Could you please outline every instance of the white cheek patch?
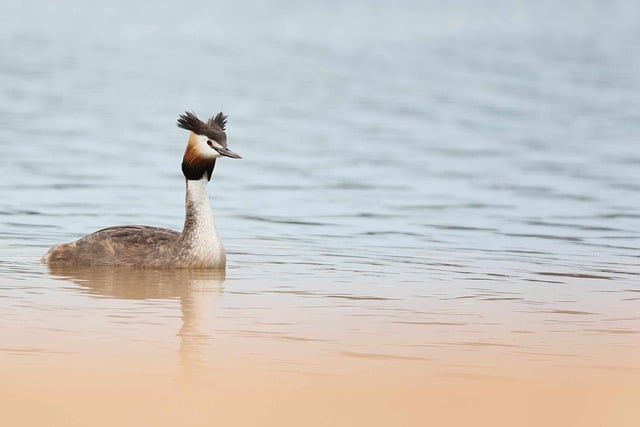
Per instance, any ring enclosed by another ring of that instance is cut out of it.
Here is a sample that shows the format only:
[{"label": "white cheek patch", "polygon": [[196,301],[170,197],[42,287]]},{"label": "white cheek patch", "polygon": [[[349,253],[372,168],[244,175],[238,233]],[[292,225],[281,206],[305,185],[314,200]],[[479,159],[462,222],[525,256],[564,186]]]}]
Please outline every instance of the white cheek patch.
[{"label": "white cheek patch", "polygon": [[[203,158],[217,158],[221,155],[213,148],[208,144],[209,139],[205,136],[201,135],[197,135],[197,142],[196,149],[199,156]],[[211,141],[215,146],[219,146],[215,141],[211,140]]]}]

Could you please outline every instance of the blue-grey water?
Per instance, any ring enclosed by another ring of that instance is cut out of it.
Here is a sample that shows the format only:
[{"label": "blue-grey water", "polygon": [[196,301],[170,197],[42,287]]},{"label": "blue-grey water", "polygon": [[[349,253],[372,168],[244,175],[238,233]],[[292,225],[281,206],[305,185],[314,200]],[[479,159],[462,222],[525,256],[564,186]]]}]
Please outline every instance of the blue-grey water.
[{"label": "blue-grey water", "polygon": [[[179,167],[187,136],[174,122],[185,109],[206,117],[221,110],[228,114],[228,145],[245,159],[219,161],[209,188],[217,225],[228,252],[228,274],[213,303],[202,310],[212,316],[197,327],[238,353],[308,372],[323,368],[299,362],[299,352],[335,358],[400,357],[427,360],[454,374],[482,368],[495,372],[502,357],[529,359],[531,371],[552,367],[599,366],[637,370],[640,333],[640,3],[633,1],[374,1],[94,2],[3,1],[0,22],[0,215],[0,360],[9,364],[35,363],[53,351],[85,356],[92,351],[78,336],[116,346],[148,345],[160,352],[175,352],[185,301],[180,279],[166,294],[154,288],[155,278],[148,279],[149,294],[115,290],[92,284],[92,273],[55,275],[38,261],[48,247],[110,225],[143,224],[180,229],[183,219],[184,182]],[[292,347],[272,355],[264,343],[280,339]],[[199,349],[200,362],[214,369],[216,358]],[[470,365],[468,353],[478,354],[478,367]],[[135,325],[146,325],[144,338]],[[446,365],[452,354],[461,361]]]}]

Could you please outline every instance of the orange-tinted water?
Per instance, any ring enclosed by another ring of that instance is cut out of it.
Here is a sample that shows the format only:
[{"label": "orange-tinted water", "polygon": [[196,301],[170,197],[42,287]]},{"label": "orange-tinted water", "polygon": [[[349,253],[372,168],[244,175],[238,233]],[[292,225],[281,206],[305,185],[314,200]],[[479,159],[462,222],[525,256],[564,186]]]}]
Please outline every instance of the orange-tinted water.
[{"label": "orange-tinted water", "polygon": [[640,416],[638,378],[627,373],[587,373],[586,377],[570,379],[549,375],[532,380],[505,380],[488,376],[448,377],[427,374],[415,363],[383,363],[340,377],[299,375],[295,373],[262,371],[261,367],[240,362],[226,364],[224,373],[217,373],[213,379],[192,381],[165,377],[163,368],[151,362],[129,355],[116,360],[95,359],[78,365],[58,365],[56,369],[2,372],[3,380],[0,393],[2,410],[0,417],[4,425],[170,425],[192,425],[203,426],[217,424],[248,426],[310,425],[315,426],[389,425],[420,426],[436,423],[440,425],[527,426],[636,426]]},{"label": "orange-tinted water", "polygon": [[[376,309],[384,309],[385,300],[372,300],[374,305],[363,306],[364,297],[351,299],[358,303],[347,310],[339,304],[278,307],[267,305],[258,293],[236,291],[222,275],[199,272],[171,272],[107,269],[53,269],[48,271],[56,281],[42,280],[52,298],[38,307],[21,308],[31,314],[3,331],[3,344],[0,350],[0,415],[2,425],[203,425],[275,426],[286,425],[339,426],[366,425],[462,425],[635,426],[640,418],[640,370],[637,329],[599,329],[570,343],[570,337],[583,327],[585,312],[537,313],[545,318],[563,320],[555,335],[531,322],[528,328],[504,332],[494,328],[500,315],[484,314],[482,323],[467,320],[478,309],[460,306],[444,321],[394,321],[390,329],[363,331],[361,319],[376,316]],[[470,339],[464,325],[484,329],[474,334],[491,335],[491,340]],[[260,321],[244,324],[245,313],[260,311]],[[68,307],[58,293],[80,298]],[[33,314],[53,310],[59,314],[53,317]],[[401,308],[386,314],[401,317]]]}]

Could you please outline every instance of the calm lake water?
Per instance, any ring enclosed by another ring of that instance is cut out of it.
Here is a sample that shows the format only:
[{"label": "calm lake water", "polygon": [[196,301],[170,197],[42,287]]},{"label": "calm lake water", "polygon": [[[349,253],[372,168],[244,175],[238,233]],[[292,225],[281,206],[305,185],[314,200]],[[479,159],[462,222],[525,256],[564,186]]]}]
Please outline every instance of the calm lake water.
[{"label": "calm lake water", "polygon": [[[640,366],[640,31],[640,3],[633,1],[489,1],[480,2],[259,2],[168,2],[152,6],[141,2],[4,2],[0,28],[0,321],[0,366],[20,384],[34,371],[47,383],[46,371],[79,374],[69,366],[93,360],[155,360],[152,374],[132,363],[152,378],[231,378],[230,364],[291,376],[342,375],[368,367],[427,378],[489,377],[515,380],[547,374],[583,377],[602,372],[637,378]],[[222,110],[228,114],[228,145],[245,159],[219,161],[209,188],[217,224],[228,252],[227,278],[194,272],[50,270],[38,261],[48,247],[111,225],[140,224],[182,228],[184,184],[179,165],[188,134],[174,125],[178,115],[187,109],[206,117]]]}]

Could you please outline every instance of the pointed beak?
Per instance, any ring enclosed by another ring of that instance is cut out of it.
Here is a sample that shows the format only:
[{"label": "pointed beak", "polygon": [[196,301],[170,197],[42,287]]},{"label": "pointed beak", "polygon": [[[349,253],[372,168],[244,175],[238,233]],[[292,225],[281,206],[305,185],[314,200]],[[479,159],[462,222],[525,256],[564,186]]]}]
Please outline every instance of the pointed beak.
[{"label": "pointed beak", "polygon": [[215,150],[222,156],[223,156],[236,159],[242,159],[242,157],[238,154],[232,151],[227,148],[223,147],[217,148],[219,147],[214,147]]}]

